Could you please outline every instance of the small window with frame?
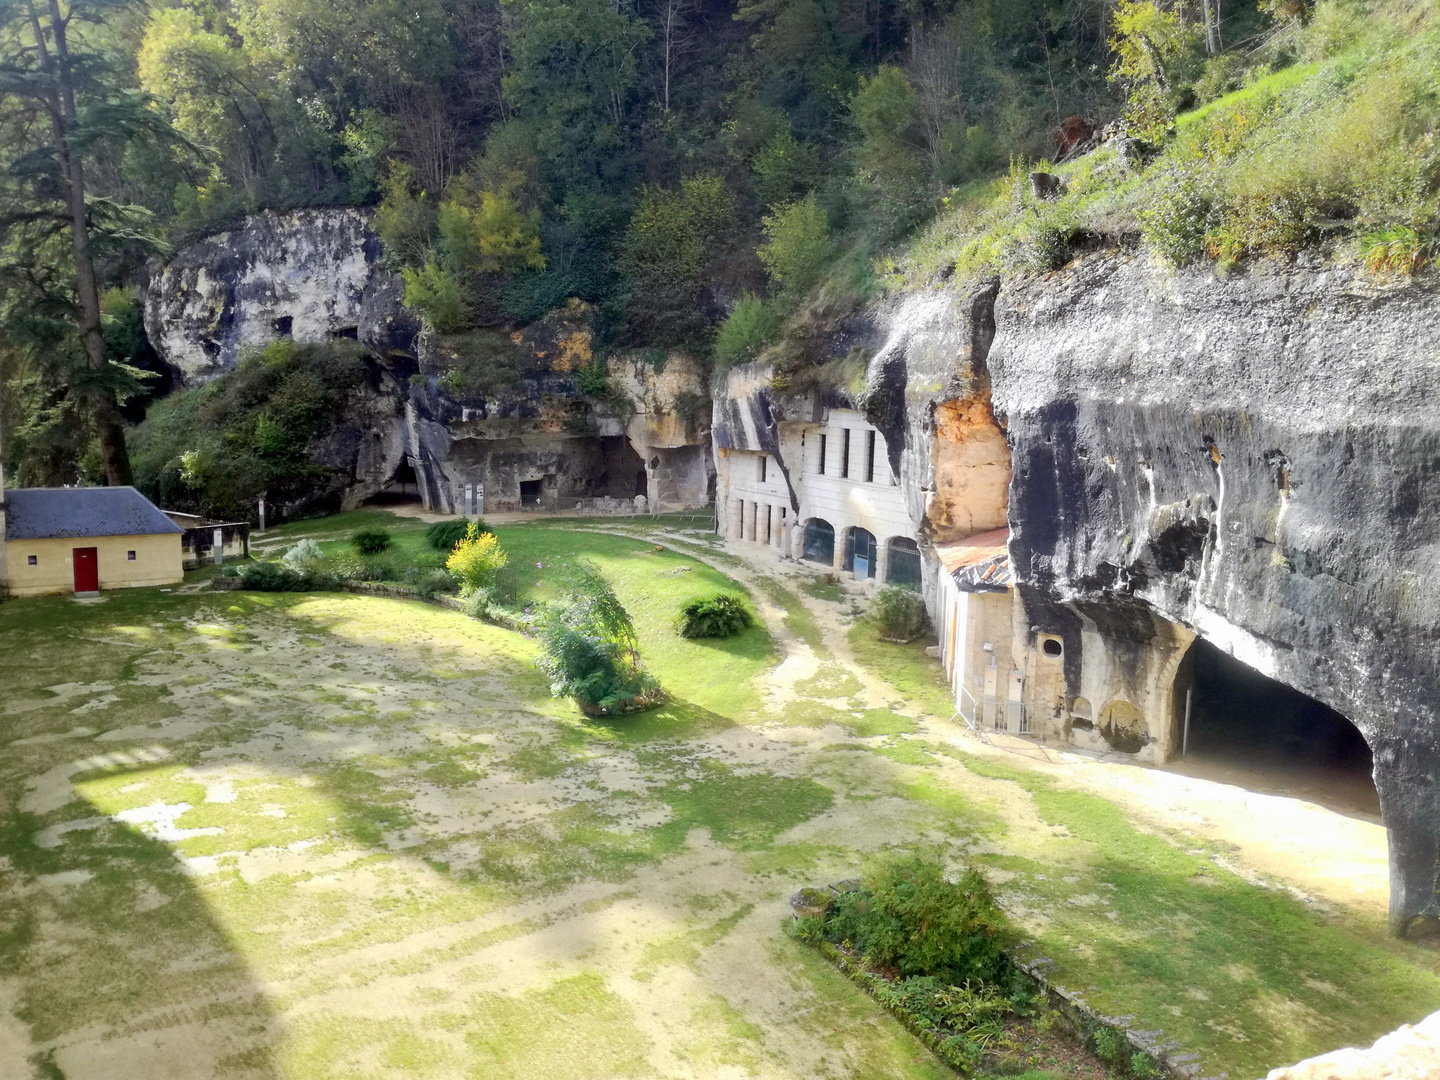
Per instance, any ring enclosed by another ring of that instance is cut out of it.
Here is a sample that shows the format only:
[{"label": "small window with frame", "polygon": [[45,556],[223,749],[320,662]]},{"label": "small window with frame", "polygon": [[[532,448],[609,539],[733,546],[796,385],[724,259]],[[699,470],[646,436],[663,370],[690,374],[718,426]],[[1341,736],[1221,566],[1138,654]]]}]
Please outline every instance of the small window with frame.
[{"label": "small window with frame", "polygon": [[32,566],[38,566],[38,555],[29,555],[27,559],[27,565]]},{"label": "small window with frame", "polygon": [[127,561],[137,561],[137,552],[134,550],[127,550]]}]

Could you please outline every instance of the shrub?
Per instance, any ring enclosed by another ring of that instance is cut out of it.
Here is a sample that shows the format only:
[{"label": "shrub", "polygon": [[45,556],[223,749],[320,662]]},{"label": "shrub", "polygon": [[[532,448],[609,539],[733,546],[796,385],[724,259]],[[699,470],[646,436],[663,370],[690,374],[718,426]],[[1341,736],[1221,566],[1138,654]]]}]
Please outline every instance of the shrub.
[{"label": "shrub", "polygon": [[[447,553],[453,552],[454,548],[466,537],[471,522],[464,517],[433,523],[425,532],[426,543],[433,549]],[[478,531],[483,533],[490,531],[483,520],[477,519],[475,523]]]},{"label": "shrub", "polygon": [[320,562],[324,556],[319,544],[314,539],[306,539],[299,542],[287,550],[282,557],[284,564],[290,568],[300,570]]},{"label": "shrub", "polygon": [[317,591],[335,588],[338,582],[334,575],[315,568],[297,569],[276,561],[259,561],[245,564],[239,571],[239,577],[243,588],[258,591]]},{"label": "shrub", "polygon": [[907,853],[880,858],[864,873],[862,889],[839,896],[831,923],[831,935],[850,942],[873,964],[895,968],[904,976],[931,975],[961,986],[968,980],[995,983],[1008,972],[1005,954],[1006,923],[983,878],[973,869],[964,870],[954,882],[946,879],[944,865],[936,858]]},{"label": "shrub", "polygon": [[1157,1080],[1162,1074],[1153,1057],[1147,1053],[1142,1051],[1132,1055],[1130,1062],[1130,1073],[1137,1080]]},{"label": "shrub", "polygon": [[885,586],[877,594],[870,611],[881,637],[892,640],[909,641],[923,633],[928,625],[928,618],[923,599],[914,591],[893,586]]},{"label": "shrub", "polygon": [[743,599],[733,594],[721,593],[711,596],[692,600],[682,607],[679,624],[680,636],[690,639],[731,637],[754,625],[754,617]]},{"label": "shrub", "polygon": [[611,715],[650,707],[664,699],[657,681],[642,667],[633,623],[608,583],[593,564],[582,560],[575,563],[562,591],[563,600],[544,609],[538,623],[541,653],[536,662],[549,677],[554,696],[571,696],[588,716]]},{"label": "shrub", "polygon": [[384,530],[362,530],[353,534],[350,539],[350,545],[358,553],[362,555],[378,555],[388,550],[392,542],[390,534]]},{"label": "shrub", "polygon": [[480,531],[476,523],[470,522],[463,539],[456,545],[445,566],[462,584],[472,590],[492,587],[499,570],[507,564],[508,558],[493,533]]},{"label": "shrub", "polygon": [[343,552],[328,559],[325,564],[330,573],[339,580],[377,582],[399,581],[405,576],[405,567],[402,562],[384,553],[377,555],[362,555]]},{"label": "shrub", "polygon": [[1121,1035],[1113,1028],[1106,1026],[1100,1026],[1093,1031],[1092,1039],[1096,1055],[1106,1062],[1113,1064],[1118,1064],[1124,1048],[1124,1041]]},{"label": "shrub", "polygon": [[726,366],[750,362],[778,334],[782,320],[772,306],[752,294],[747,294],[738,301],[716,333],[714,352],[716,359]]}]

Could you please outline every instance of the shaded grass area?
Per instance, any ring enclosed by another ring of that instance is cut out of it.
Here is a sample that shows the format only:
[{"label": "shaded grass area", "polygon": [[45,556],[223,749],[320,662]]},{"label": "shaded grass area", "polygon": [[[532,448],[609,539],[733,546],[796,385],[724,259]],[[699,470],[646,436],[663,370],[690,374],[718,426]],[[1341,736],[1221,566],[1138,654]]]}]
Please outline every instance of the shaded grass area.
[{"label": "shaded grass area", "polygon": [[1395,1026],[1398,1017],[1417,1018],[1440,1006],[1440,976],[1432,953],[1388,937],[1383,929],[1341,914],[1325,914],[1282,890],[1255,886],[1198,853],[1136,828],[1115,805],[1095,795],[1067,789],[1024,768],[965,757],[962,762],[976,775],[1012,782],[1029,794],[1045,823],[1065,829],[1069,838],[1052,845],[1068,849],[1067,867],[1013,856],[989,856],[988,862],[1018,876],[1007,885],[1013,900],[1046,913],[1032,946],[1041,954],[1065,959],[1046,973],[1061,985],[1088,987],[1087,1000],[1108,1015],[1134,1014],[1157,1019],[1169,1034],[1213,1063],[1249,1076],[1337,1045],[1366,1045]]}]

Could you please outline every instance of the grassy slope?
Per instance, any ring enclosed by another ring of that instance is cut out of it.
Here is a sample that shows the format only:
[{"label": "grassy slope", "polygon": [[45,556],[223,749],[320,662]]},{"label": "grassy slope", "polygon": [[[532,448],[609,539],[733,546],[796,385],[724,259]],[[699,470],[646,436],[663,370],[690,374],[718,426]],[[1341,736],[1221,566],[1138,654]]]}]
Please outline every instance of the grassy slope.
[{"label": "grassy slope", "polygon": [[[17,873],[0,890],[0,968],[21,977],[20,1013],[37,1039],[70,1038],[85,1023],[167,1027],[195,1001],[234,1044],[223,1075],[527,1076],[650,1075],[646,1048],[661,1040],[707,1076],[726,1066],[777,1076],[789,1046],[829,1045],[832,1076],[944,1075],[847,984],[773,933],[779,899],[799,884],[848,876],[873,845],[925,840],[972,852],[995,874],[1034,948],[1061,963],[1060,977],[1113,1014],[1131,1014],[1201,1052],[1206,1071],[1248,1075],[1345,1042],[1361,1042],[1440,1005],[1436,958],[1349,914],[1319,910],[1235,877],[1188,840],[1140,830],[1107,801],[1065,790],[1030,770],[975,760],[944,742],[941,728],[865,703],[855,677],[828,659],[784,718],[757,719],[754,676],[771,661],[767,636],[731,652],[671,641],[668,622],[681,594],[725,579],[654,545],[538,524],[503,530],[516,564],[565,560],[581,545],[613,578],[638,619],[648,659],[683,703],[631,721],[592,724],[547,694],[523,638],[424,605],[358,597],[118,593],[93,606],[56,598],[0,605],[6,739],[13,740],[0,766],[0,853]],[[948,700],[921,648],[876,643],[862,622],[850,635],[856,658],[923,711],[948,715]],[[99,753],[58,788],[70,801],[21,813],[17,801],[49,769]],[[725,884],[692,885],[688,844],[698,828],[709,838]],[[553,974],[485,975],[506,957],[554,956]],[[689,1009],[676,1030],[655,1031],[649,993]],[[740,986],[789,987],[781,1023]],[[595,943],[571,955],[546,935],[586,922]],[[403,1024],[367,1019],[369,993],[405,1012]],[[348,536],[354,517],[296,527],[296,534]],[[184,804],[173,834],[156,834],[152,808]],[[44,828],[95,819],[47,848],[33,842]],[[203,875],[178,873],[180,857],[215,861]],[[210,799],[218,775],[229,777],[230,801]],[[83,724],[105,736],[57,738]],[[283,1038],[257,1037],[283,1016]],[[72,886],[46,875],[94,875]]]},{"label": "grassy slope", "polygon": [[[1435,178],[1440,33],[1433,4],[1381,0],[1368,4],[1325,3],[1309,29],[1291,31],[1271,64],[1289,62],[1277,71],[1259,63],[1249,84],[1175,118],[1175,135],[1144,170],[1125,169],[1109,147],[1060,165],[1043,161],[1019,167],[992,183],[974,182],[953,193],[939,217],[916,237],[888,280],[891,288],[923,288],[946,280],[961,286],[982,274],[1046,271],[1069,261],[1068,238],[1087,232],[1118,241],[1139,234],[1157,258],[1171,262],[1218,257],[1223,268],[1248,257],[1287,254],[1305,247],[1329,246],[1342,260],[1370,247],[1370,235],[1407,228],[1410,246],[1431,240],[1440,197]],[[1031,168],[1057,173],[1068,186],[1062,198],[1045,204],[1034,200],[1027,177]]]}]

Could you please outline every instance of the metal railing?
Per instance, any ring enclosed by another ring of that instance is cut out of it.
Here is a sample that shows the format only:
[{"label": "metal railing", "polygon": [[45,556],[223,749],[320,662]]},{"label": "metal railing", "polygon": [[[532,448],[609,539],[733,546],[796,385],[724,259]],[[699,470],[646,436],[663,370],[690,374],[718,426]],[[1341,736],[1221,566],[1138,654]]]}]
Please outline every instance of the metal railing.
[{"label": "metal railing", "polygon": [[982,735],[987,732],[1014,734],[1025,736],[1035,734],[1031,729],[1028,707],[1023,701],[1001,701],[991,696],[984,696],[978,700],[963,683],[959,688],[958,713],[970,730]]}]

